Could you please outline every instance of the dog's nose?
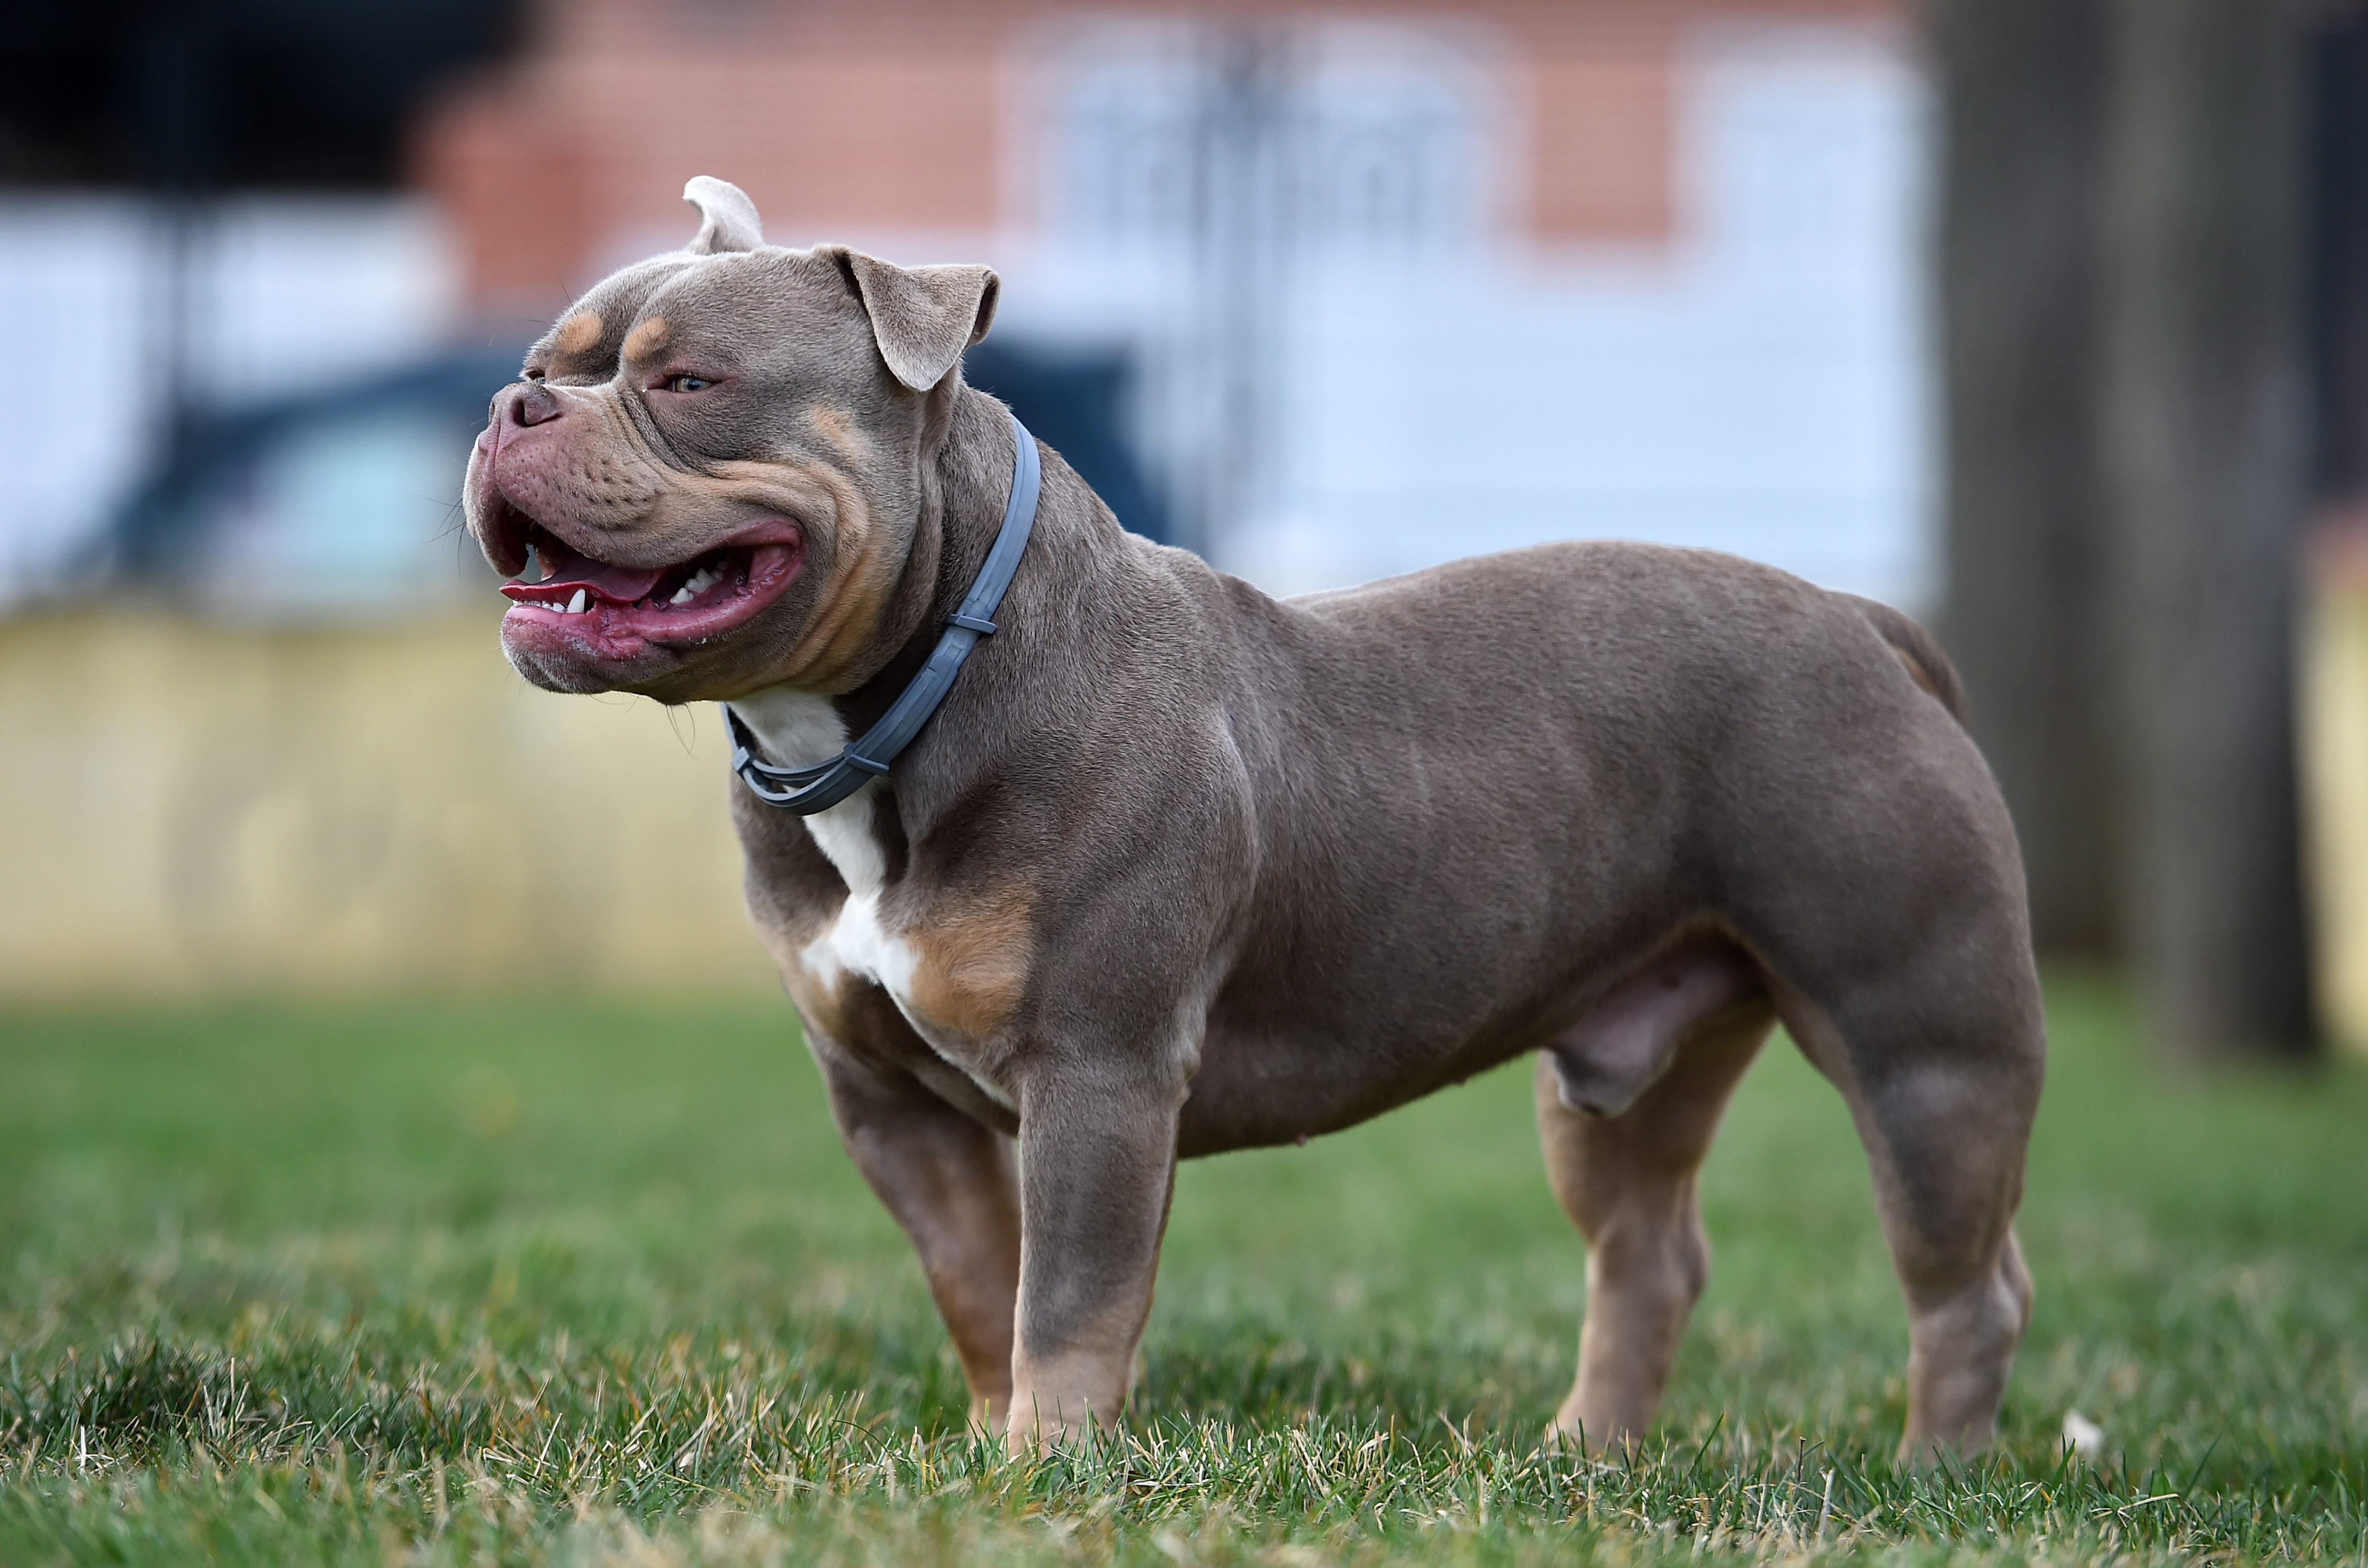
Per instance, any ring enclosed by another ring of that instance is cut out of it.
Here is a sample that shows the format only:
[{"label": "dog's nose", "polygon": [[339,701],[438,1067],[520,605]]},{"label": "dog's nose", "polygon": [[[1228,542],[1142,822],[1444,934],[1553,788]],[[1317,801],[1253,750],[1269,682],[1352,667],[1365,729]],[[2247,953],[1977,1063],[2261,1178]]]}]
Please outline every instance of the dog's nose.
[{"label": "dog's nose", "polygon": [[495,422],[511,424],[520,427],[530,427],[558,418],[562,412],[560,402],[541,381],[522,381],[508,386],[496,395],[494,417]]}]

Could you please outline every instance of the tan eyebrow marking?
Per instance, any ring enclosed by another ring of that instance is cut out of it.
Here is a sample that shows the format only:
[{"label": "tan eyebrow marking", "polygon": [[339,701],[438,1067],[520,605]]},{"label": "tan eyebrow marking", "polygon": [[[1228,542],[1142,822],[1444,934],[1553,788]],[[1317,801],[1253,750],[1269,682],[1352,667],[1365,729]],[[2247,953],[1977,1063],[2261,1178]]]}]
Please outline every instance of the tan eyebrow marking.
[{"label": "tan eyebrow marking", "polygon": [[670,324],[663,316],[652,316],[643,321],[629,333],[623,343],[623,353],[626,358],[638,358],[653,353],[665,345],[670,335]]},{"label": "tan eyebrow marking", "polygon": [[570,315],[561,324],[554,340],[554,347],[563,354],[577,354],[590,348],[598,341],[604,327],[603,320],[596,312],[579,311]]}]

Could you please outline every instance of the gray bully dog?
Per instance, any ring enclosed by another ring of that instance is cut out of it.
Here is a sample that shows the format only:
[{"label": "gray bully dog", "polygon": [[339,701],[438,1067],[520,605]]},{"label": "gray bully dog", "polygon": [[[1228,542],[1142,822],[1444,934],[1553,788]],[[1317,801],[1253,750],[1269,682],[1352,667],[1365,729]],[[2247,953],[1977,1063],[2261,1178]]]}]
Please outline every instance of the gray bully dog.
[{"label": "gray bully dog", "polygon": [[1126,532],[1086,484],[960,371],[996,312],[998,279],[982,267],[900,267],[841,247],[768,247],[745,194],[702,176],[686,193],[704,220],[689,245],[608,277],[555,324],[494,402],[465,480],[468,525],[507,584],[507,656],[541,687],[729,702],[748,911],[805,1023],[848,1152],[913,1241],[974,1392],[973,1414],[1023,1452],[1120,1415],[1147,1312],[1177,1159],[1328,1133],[1531,1051],[1547,1177],[1588,1246],[1587,1318],[1557,1431],[1596,1446],[1633,1442],[1650,1421],[1708,1264],[1694,1178],[1735,1085],[1778,1019],[1852,1108],[1911,1319],[1905,1453],[1978,1448],[1991,1434],[2031,1296],[2011,1226],[2044,1066],[2044,1028],[2016,841],[1941,652],[1899,613],[1722,554],[1613,543],[1550,545],[1288,602]]}]

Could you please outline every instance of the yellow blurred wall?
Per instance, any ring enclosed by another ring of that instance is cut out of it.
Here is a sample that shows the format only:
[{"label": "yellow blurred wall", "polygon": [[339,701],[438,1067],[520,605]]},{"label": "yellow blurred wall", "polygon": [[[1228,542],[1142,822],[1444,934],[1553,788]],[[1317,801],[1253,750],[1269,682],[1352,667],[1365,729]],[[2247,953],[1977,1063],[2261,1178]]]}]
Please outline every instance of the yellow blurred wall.
[{"label": "yellow blurred wall", "polygon": [[2313,585],[2303,632],[2300,724],[2305,827],[2305,866],[2314,912],[2321,1014],[2333,1036],[2355,1050],[2368,1053],[2368,552],[2357,547],[2324,551]]},{"label": "yellow blurred wall", "polygon": [[642,699],[561,697],[531,689],[508,669],[497,647],[496,611],[387,630],[234,628],[129,608],[0,621],[0,1000],[36,1001],[252,992],[461,991],[585,984],[624,989],[759,988],[776,983],[743,915],[719,722],[712,707],[669,712]]}]

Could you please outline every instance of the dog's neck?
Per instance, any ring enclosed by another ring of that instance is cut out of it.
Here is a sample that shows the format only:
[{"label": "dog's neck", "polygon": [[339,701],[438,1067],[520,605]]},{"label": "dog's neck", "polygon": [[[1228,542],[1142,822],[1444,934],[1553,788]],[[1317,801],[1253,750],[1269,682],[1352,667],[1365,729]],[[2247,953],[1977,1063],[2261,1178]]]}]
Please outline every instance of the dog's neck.
[{"label": "dog's neck", "polygon": [[[925,463],[920,507],[905,560],[875,631],[872,653],[861,663],[871,672],[854,690],[834,695],[779,683],[732,699],[732,706],[762,742],[769,760],[787,767],[810,767],[827,760],[882,715],[934,649],[946,619],[967,593],[1000,528],[1015,466],[1009,440],[996,434],[1013,428],[1002,406],[954,380],[942,395],[948,399],[934,458]],[[854,799],[869,800],[870,789]]]}]

